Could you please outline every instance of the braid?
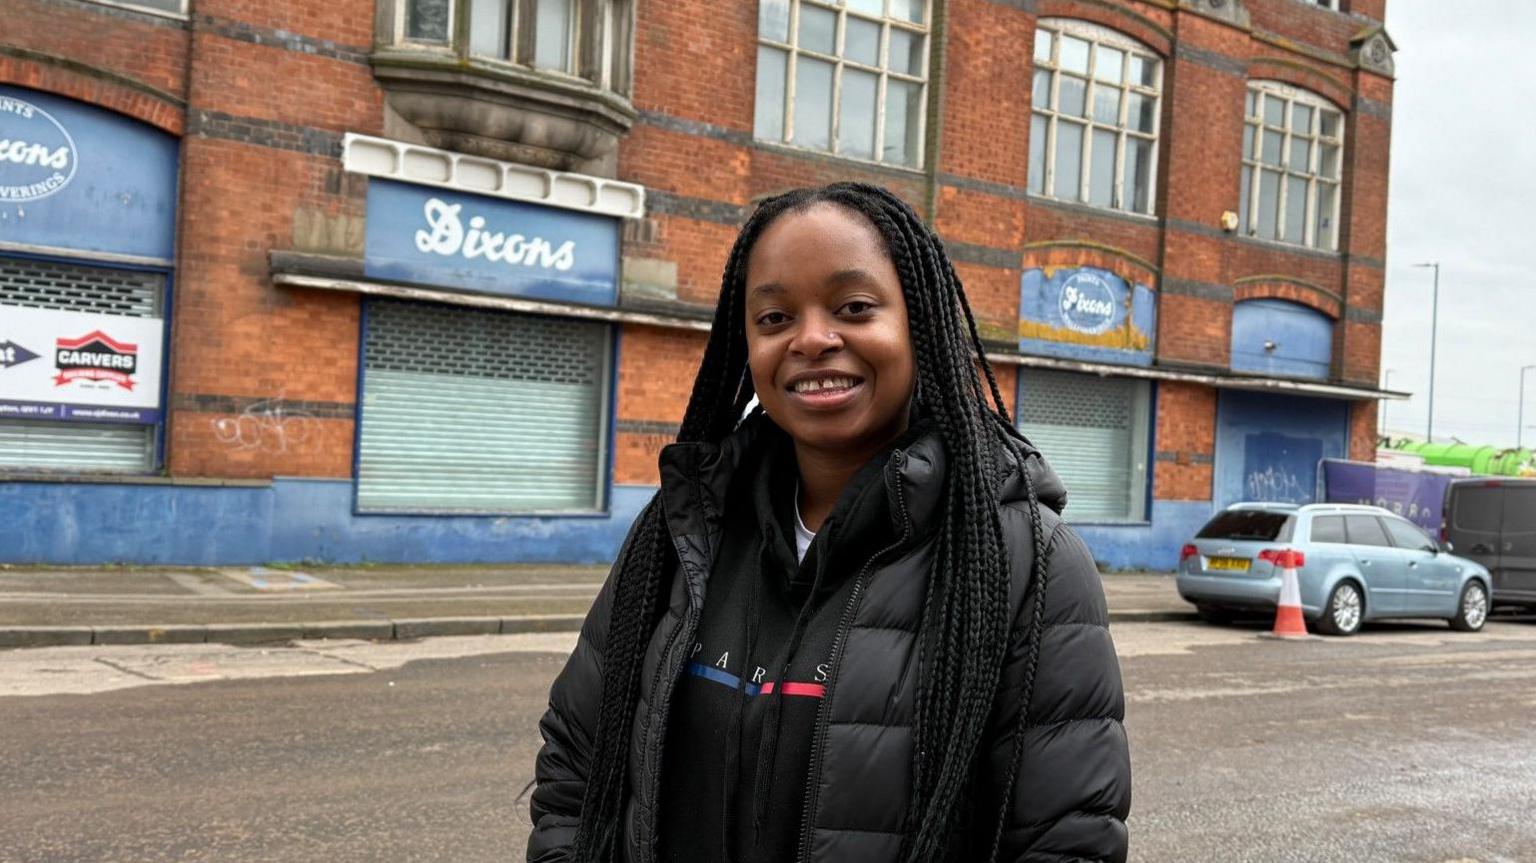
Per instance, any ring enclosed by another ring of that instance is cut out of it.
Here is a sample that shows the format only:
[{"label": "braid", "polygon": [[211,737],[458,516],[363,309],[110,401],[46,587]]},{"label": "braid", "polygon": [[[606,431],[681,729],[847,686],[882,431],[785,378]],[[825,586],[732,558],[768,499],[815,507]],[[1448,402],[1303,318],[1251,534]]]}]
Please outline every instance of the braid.
[{"label": "braid", "polygon": [[[946,860],[951,837],[971,807],[976,762],[989,716],[998,696],[1008,644],[1010,567],[998,504],[1005,449],[1023,470],[1027,459],[986,356],[972,310],[940,240],[905,202],[884,189],[864,184],[840,183],[818,189],[801,189],[763,201],[742,227],[726,261],[712,328],[678,436],[679,441],[719,442],[730,434],[753,394],[743,322],[746,270],[751,251],[763,231],[779,217],[823,202],[841,206],[867,219],[881,236],[898,276],[907,306],[921,417],[934,422],[946,450],[946,464],[932,568],[926,584],[918,644],[918,687],[914,715],[913,784],[902,857],[915,863]],[[675,561],[658,494],[640,515],[630,546],[617,565],[612,608],[602,670],[602,698],[574,859],[580,863],[608,863],[618,855],[617,826],[622,819],[630,734],[639,693],[640,667]],[[1023,703],[990,859],[994,859],[1019,761],[1038,653],[1045,547],[1035,491],[1026,474],[1034,552],[1028,589],[1034,591]]]}]

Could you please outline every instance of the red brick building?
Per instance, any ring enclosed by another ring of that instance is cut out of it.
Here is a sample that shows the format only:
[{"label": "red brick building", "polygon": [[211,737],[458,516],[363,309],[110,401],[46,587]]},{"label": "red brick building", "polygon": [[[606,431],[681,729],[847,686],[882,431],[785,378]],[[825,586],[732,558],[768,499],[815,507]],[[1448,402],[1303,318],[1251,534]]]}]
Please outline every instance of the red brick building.
[{"label": "red brick building", "polygon": [[682,415],[728,246],[754,199],[795,186],[855,178],[887,185],[912,203],[946,240],[1023,428],[1067,478],[1073,519],[1106,565],[1172,568],[1180,544],[1216,507],[1244,498],[1310,500],[1319,458],[1368,457],[1374,448],[1393,77],[1383,0],[675,0],[7,0],[0,55],[0,494],[10,513],[1,561],[235,563],[274,560],[605,560],[655,484],[655,459]]}]

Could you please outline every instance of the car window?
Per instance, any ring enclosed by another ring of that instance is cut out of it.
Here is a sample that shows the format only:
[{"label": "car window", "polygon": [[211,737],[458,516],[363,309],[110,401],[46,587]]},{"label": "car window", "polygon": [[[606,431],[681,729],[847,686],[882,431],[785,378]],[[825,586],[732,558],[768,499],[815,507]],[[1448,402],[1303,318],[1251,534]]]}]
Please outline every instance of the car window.
[{"label": "car window", "polygon": [[1228,510],[1217,514],[1197,533],[1197,538],[1216,539],[1272,541],[1289,541],[1294,518],[1291,514],[1259,510]]},{"label": "car window", "polygon": [[1452,509],[1454,526],[1459,529],[1483,532],[1495,532],[1499,530],[1504,489],[1496,486],[1467,485],[1453,487]]},{"label": "car window", "polygon": [[1377,546],[1387,547],[1391,545],[1389,539],[1378,518],[1372,515],[1351,515],[1344,518],[1349,543],[1354,545]]},{"label": "car window", "polygon": [[1343,516],[1318,516],[1313,518],[1311,528],[1311,542],[1318,543],[1332,543],[1343,544],[1347,542],[1344,525]]},{"label": "car window", "polygon": [[1382,520],[1394,545],[1400,548],[1420,550],[1434,550],[1437,546],[1423,531],[1406,521],[1395,518],[1384,518]]},{"label": "car window", "polygon": [[1506,486],[1503,507],[1503,531],[1507,534],[1525,534],[1536,533],[1536,485]]}]

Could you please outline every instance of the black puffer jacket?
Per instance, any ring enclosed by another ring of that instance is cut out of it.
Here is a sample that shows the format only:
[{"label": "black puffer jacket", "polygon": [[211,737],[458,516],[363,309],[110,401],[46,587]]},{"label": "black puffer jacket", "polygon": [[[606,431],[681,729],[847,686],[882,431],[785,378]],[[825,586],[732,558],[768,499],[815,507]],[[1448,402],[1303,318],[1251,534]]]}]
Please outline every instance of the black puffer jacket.
[{"label": "black puffer jacket", "polygon": [[[943,443],[932,433],[891,454],[883,476],[902,542],[860,573],[844,612],[816,734],[800,831],[800,861],[812,863],[897,861],[911,786],[913,705],[916,697],[916,641],[945,466]],[[1059,517],[1065,490],[1041,458],[1027,461],[1050,546],[1042,639],[1023,752],[999,859],[1007,861],[1125,860],[1127,852],[1126,818],[1130,802],[1130,766],[1123,719],[1123,692],[1098,573],[1086,545]],[[722,510],[731,476],[758,431],[750,419],[722,444],[674,444],[662,451],[660,495],[680,565],[667,610],[648,644],[630,750],[630,794],[622,837],[628,862],[651,863],[655,856],[660,772],[671,694],[694,639],[721,530]],[[538,756],[528,860],[539,863],[570,860],[600,705],[601,665],[611,601],[612,580],[600,593],[584,625],[577,647],[552,687],[549,709],[539,726],[546,743]],[[1025,486],[1015,464],[999,495],[1013,576],[1011,646],[979,763],[978,789],[997,788],[1013,755],[1031,598],[1024,595],[1034,553]]]}]

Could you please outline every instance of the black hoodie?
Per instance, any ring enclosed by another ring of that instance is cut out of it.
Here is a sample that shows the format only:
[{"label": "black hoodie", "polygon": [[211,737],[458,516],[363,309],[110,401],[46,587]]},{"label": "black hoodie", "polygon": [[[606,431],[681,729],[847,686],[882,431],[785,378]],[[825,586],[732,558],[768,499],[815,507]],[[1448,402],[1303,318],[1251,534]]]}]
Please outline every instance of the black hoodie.
[{"label": "black hoodie", "polygon": [[732,480],[725,505],[723,534],[698,632],[673,701],[662,766],[659,843],[661,861],[757,863],[792,859],[796,851],[815,720],[830,672],[829,662],[840,615],[858,568],[896,535],[881,476],[892,449],[918,433],[910,432],[877,455],[851,479],[802,560],[797,563],[794,545],[796,463],[791,439],[772,422],[764,420],[763,431]]}]

